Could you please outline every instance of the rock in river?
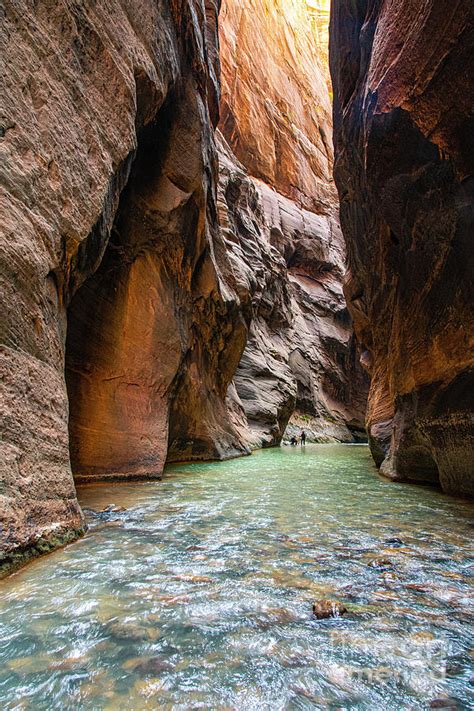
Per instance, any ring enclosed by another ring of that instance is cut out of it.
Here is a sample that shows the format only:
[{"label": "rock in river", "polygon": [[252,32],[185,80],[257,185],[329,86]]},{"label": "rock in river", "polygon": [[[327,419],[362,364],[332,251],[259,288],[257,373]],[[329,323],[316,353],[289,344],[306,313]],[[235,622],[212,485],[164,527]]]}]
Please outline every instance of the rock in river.
[{"label": "rock in river", "polygon": [[329,600],[321,600],[313,602],[313,613],[318,620],[342,616],[348,612],[347,608],[341,603]]}]

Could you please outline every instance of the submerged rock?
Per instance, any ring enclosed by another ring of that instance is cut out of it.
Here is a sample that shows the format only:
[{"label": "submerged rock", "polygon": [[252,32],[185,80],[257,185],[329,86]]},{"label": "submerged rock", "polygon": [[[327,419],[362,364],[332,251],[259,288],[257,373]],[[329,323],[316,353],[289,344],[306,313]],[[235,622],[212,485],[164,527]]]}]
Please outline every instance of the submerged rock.
[{"label": "submerged rock", "polygon": [[162,657],[155,656],[153,657],[139,657],[129,660],[122,665],[123,669],[127,670],[131,670],[143,676],[156,676],[164,672],[173,671],[174,665]]},{"label": "submerged rock", "polygon": [[348,609],[342,603],[329,600],[321,600],[313,602],[312,609],[313,613],[318,620],[339,617],[347,613]]},{"label": "submerged rock", "polygon": [[150,627],[143,626],[136,622],[132,621],[120,622],[122,621],[114,620],[116,621],[111,621],[106,625],[107,631],[111,636],[121,641],[126,642],[156,641],[160,635],[159,631]]},{"label": "submerged rock", "polygon": [[125,512],[127,509],[125,507],[118,505],[111,504],[100,511],[100,513],[114,513]]},{"label": "submerged rock", "polygon": [[392,538],[385,539],[384,543],[389,546],[392,547],[399,547],[404,545],[403,541],[398,537],[394,537]]},{"label": "submerged rock", "polygon": [[446,711],[458,711],[459,707],[455,699],[449,697],[444,698],[438,698],[434,699],[429,702],[429,709],[443,709]]},{"label": "submerged rock", "polygon": [[285,608],[271,608],[248,616],[251,623],[261,630],[268,630],[275,626],[279,627],[290,624],[299,619],[295,613]]},{"label": "submerged rock", "polygon": [[376,558],[368,563],[369,567],[385,570],[393,568],[394,566],[393,562],[391,560],[383,558]]},{"label": "submerged rock", "polygon": [[128,510],[124,507],[111,504],[101,509],[94,509],[87,507],[82,508],[83,513],[92,518],[103,523],[104,525],[109,524],[120,525],[120,523],[125,517],[119,515],[124,513]]}]

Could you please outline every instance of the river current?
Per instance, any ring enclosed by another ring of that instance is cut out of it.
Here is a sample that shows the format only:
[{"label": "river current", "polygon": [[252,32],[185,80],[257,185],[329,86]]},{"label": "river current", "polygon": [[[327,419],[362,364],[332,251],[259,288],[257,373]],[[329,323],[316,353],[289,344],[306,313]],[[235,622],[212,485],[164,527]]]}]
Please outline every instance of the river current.
[{"label": "river current", "polygon": [[[366,446],[312,445],[268,450],[228,462],[169,466],[163,482],[89,486],[79,490],[79,499],[87,515],[89,531],[83,539],[34,563],[0,583],[0,708],[37,710],[234,709],[238,710],[357,709],[371,711],[442,708],[473,709],[472,589],[473,575],[473,505],[425,487],[395,484],[378,478]],[[343,616],[318,621],[312,614],[312,602],[319,600],[341,602],[349,611]]]}]

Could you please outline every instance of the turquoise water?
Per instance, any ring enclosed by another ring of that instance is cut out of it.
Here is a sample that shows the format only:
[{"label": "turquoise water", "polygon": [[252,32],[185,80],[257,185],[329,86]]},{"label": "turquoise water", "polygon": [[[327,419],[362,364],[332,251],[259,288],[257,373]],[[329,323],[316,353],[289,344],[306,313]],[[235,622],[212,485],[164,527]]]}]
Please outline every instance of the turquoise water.
[{"label": "turquoise water", "polygon": [[[316,445],[269,450],[230,462],[169,466],[164,482],[85,487],[78,494],[91,526],[85,538],[36,562],[1,583],[0,707],[4,709],[255,709],[354,709],[381,710],[425,709],[449,696],[451,708],[472,709],[472,562],[473,505],[427,488],[393,484],[377,477],[365,446]],[[312,615],[313,600],[341,601],[349,610],[346,616],[318,621]],[[100,513],[109,504],[125,507],[124,511]]]}]

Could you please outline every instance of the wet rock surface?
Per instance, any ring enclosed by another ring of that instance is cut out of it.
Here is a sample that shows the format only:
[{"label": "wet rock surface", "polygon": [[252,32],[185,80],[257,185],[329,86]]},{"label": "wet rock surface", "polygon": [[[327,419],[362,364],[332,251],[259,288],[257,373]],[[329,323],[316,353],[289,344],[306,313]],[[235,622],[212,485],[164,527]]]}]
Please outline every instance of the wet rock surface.
[{"label": "wet rock surface", "polygon": [[430,709],[443,709],[446,711],[458,711],[460,707],[455,699],[447,697],[445,698],[437,698],[430,701],[429,706]]},{"label": "wet rock surface", "polygon": [[170,444],[170,457],[217,458],[247,451],[227,416],[224,397],[245,344],[245,327],[233,294],[221,284],[211,245],[217,229],[215,199],[217,167],[213,130],[218,111],[217,2],[187,2],[157,3],[144,1],[125,7],[120,2],[50,6],[40,2],[33,11],[23,3],[6,3],[4,20],[5,62],[9,69],[4,89],[6,122],[2,134],[2,182],[5,236],[1,243],[2,334],[2,448],[1,547],[6,560],[16,550],[35,551],[36,541],[56,542],[83,530],[83,519],[75,495],[72,472],[76,480],[160,477]]},{"label": "wet rock surface", "polygon": [[341,289],[345,271],[345,252],[337,214],[337,196],[331,173],[332,167],[331,122],[327,67],[313,22],[315,18],[305,2],[296,1],[290,6],[282,2],[244,3],[224,2],[220,18],[222,70],[222,113],[219,127],[224,137],[219,142],[220,169],[219,207],[226,258],[226,279],[238,294],[250,333],[228,397],[240,432],[252,448],[280,443],[291,415],[296,427],[311,423],[314,440],[354,442],[364,435],[367,380],[360,365],[351,322]]},{"label": "wet rock surface", "polygon": [[313,615],[319,620],[338,617],[342,616],[348,612],[347,608],[341,603],[329,600],[318,600],[313,603],[312,607]]},{"label": "wet rock surface", "polygon": [[[129,8],[116,1],[34,8],[7,1],[5,8],[6,65],[5,118],[2,133],[2,181],[5,236],[1,245],[1,294],[7,309],[1,319],[2,431],[1,545],[6,567],[71,540],[85,530],[73,484],[98,480],[161,479],[165,461],[223,459],[249,453],[251,448],[278,444],[295,409],[331,440],[355,441],[363,426],[366,387],[341,289],[346,259],[337,216],[337,195],[332,179],[331,117],[325,52],[315,39],[322,32],[314,11],[298,0],[290,13],[283,3],[244,7],[230,0],[223,5],[220,54],[223,66],[222,134],[215,135],[220,99],[220,65],[217,21],[219,2],[198,0],[157,3],[143,0]],[[109,510],[96,514],[106,527],[121,523],[120,512]]]},{"label": "wet rock surface", "polygon": [[474,426],[472,402],[474,352],[472,338],[474,198],[473,104],[474,100],[472,38],[474,34],[474,11],[471,4],[452,5],[443,2],[347,3],[338,0],[334,3],[331,24],[331,67],[334,90],[335,177],[341,201],[341,222],[347,244],[350,274],[345,292],[363,354],[363,362],[371,376],[367,424],[373,456],[384,475],[393,479],[440,483],[445,492],[464,495],[474,495]]}]

